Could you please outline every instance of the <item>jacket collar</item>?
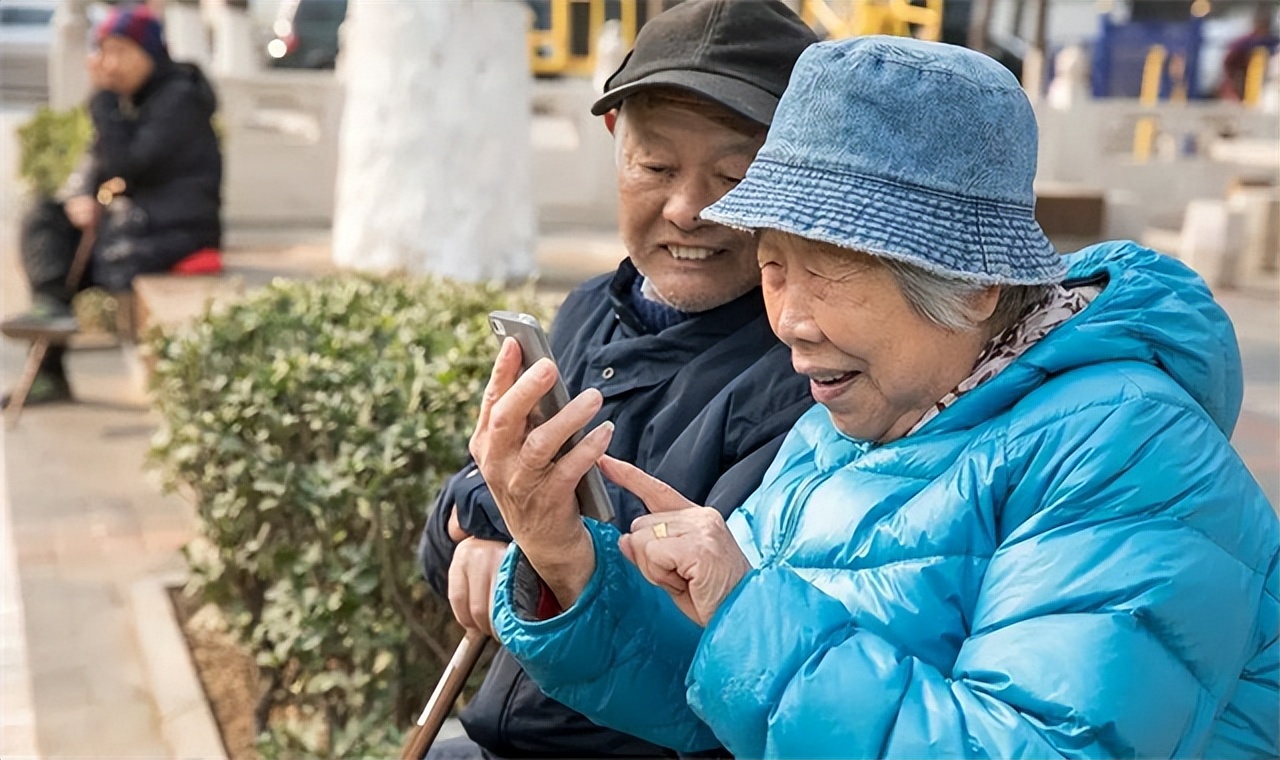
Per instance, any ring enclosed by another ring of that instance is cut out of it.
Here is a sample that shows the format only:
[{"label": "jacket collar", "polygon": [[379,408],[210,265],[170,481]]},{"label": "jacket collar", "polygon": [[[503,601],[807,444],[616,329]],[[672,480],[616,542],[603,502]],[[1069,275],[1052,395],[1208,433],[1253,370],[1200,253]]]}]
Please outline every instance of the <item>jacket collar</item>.
[{"label": "jacket collar", "polygon": [[[690,322],[697,322],[699,333],[709,329],[715,334],[730,334],[765,312],[761,288],[757,287],[730,302],[698,314],[692,319],[674,326],[663,332],[679,330]],[[627,258],[620,264],[608,286],[608,292],[612,307],[619,321],[636,335],[647,335],[652,334],[636,313],[631,303],[631,290],[636,280],[641,276],[631,260]]]},{"label": "jacket collar", "polygon": [[160,84],[171,76],[177,69],[171,61],[156,61],[152,73],[140,88],[128,98],[134,107],[139,107],[159,88]]}]

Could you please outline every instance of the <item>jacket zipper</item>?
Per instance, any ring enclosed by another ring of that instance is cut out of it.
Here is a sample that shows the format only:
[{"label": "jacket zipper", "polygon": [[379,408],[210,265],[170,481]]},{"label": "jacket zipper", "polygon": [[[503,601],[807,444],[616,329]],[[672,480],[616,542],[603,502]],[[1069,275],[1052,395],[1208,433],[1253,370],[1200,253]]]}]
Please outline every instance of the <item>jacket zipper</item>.
[{"label": "jacket zipper", "polygon": [[788,500],[784,508],[783,528],[777,540],[773,542],[773,550],[770,560],[776,562],[790,546],[799,523],[800,516],[814,490],[823,482],[839,470],[857,461],[871,451],[880,447],[872,445],[859,445],[857,455],[837,466],[824,470],[818,469],[816,458],[811,464],[817,471],[803,480],[794,498]]},{"label": "jacket zipper", "polygon": [[800,516],[812,493],[826,478],[826,473],[818,471],[803,480],[794,497],[788,500],[784,506],[783,527],[778,539],[773,544],[772,561],[779,561],[785,551],[790,545],[798,526]]}]

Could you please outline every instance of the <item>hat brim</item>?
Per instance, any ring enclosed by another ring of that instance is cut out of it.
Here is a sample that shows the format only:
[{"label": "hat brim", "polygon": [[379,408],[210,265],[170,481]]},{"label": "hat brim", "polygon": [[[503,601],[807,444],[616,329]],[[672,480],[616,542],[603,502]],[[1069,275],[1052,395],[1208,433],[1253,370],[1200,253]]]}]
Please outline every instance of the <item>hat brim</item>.
[{"label": "hat brim", "polygon": [[963,198],[872,177],[809,167],[798,167],[758,158],[750,167],[743,181],[700,215],[703,219],[746,230],[775,229],[809,239],[909,263],[944,276],[982,284],[1024,285],[1058,283],[1066,276],[1066,265],[1036,221],[1033,207]]},{"label": "hat brim", "polygon": [[658,87],[667,87],[685,90],[708,99],[756,123],[767,126],[771,123],[780,97],[753,84],[719,74],[692,70],[672,70],[656,72],[634,82],[609,90],[592,105],[591,113],[598,116],[618,107],[624,99],[642,90]]}]

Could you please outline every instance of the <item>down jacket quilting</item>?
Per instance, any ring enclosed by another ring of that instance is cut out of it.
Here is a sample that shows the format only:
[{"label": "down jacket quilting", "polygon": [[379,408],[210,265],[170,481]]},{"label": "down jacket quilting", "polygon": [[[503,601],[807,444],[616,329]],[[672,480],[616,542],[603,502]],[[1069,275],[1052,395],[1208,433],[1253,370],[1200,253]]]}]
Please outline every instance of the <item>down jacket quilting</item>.
[{"label": "down jacket quilting", "polygon": [[910,436],[881,446],[853,440],[837,432],[824,408],[816,407],[798,421],[756,493],[727,522],[753,566],[703,631],[619,554],[616,529],[588,522],[597,546],[597,570],[575,606],[551,620],[533,622],[515,601],[520,552],[509,554],[496,593],[495,621],[501,640],[548,693],[600,722],[664,745],[692,750],[721,742],[738,757],[1277,757],[1278,528],[1276,514],[1228,441],[1241,406],[1242,380],[1235,332],[1201,280],[1182,264],[1132,244],[1111,242],[1068,256],[1072,278],[1105,286],[1087,308]]}]

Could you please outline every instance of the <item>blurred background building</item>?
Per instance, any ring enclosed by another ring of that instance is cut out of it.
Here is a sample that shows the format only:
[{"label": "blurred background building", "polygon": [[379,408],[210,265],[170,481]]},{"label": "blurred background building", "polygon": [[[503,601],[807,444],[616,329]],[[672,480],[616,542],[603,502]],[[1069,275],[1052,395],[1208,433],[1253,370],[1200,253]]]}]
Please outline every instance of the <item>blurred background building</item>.
[{"label": "blurred background building", "polygon": [[[615,212],[609,135],[587,111],[594,94],[646,21],[674,0],[516,0],[500,4],[523,30],[520,40],[502,36],[495,20],[465,24],[490,3],[420,3],[368,0],[151,0],[165,18],[173,57],[205,64],[219,85],[227,162],[226,213],[229,226],[339,226],[338,260],[358,266],[372,239],[351,232],[335,202],[346,180],[370,188],[359,172],[377,170],[365,154],[354,163],[342,159],[397,123],[418,124],[404,138],[443,155],[479,149],[450,144],[432,124],[455,117],[426,106],[424,94],[493,85],[434,76],[430,62],[459,57],[493,72],[504,60],[506,98],[527,102],[528,141],[501,162],[512,173],[528,172],[528,199],[539,229],[611,228]],[[1042,222],[1065,248],[1107,236],[1144,239],[1171,253],[1200,259],[1212,278],[1231,280],[1238,270],[1274,276],[1277,153],[1275,0],[789,0],[816,30],[829,37],[879,33],[903,34],[967,45],[993,55],[1021,77],[1040,113],[1043,132],[1040,180]],[[85,0],[0,0],[0,95],[6,103],[73,104],[83,97],[84,36],[106,6]],[[423,194],[418,211],[401,214],[404,226],[447,191],[453,207],[464,188],[454,180],[435,190],[422,165],[372,181],[393,186],[396,196]],[[382,90],[385,110],[367,135],[341,135],[343,129],[362,130],[361,120],[343,116],[345,95]],[[359,24],[382,25],[393,17],[419,35],[360,36]],[[471,123],[480,146],[492,116],[457,114]],[[384,251],[371,265],[380,268],[419,260]],[[474,199],[483,197],[499,178],[476,177]],[[461,109],[482,107],[484,98],[456,99]],[[522,59],[501,56],[513,44],[523,49]],[[426,32],[444,24],[458,27],[435,37]],[[411,236],[407,228],[388,237],[402,242]]]}]

